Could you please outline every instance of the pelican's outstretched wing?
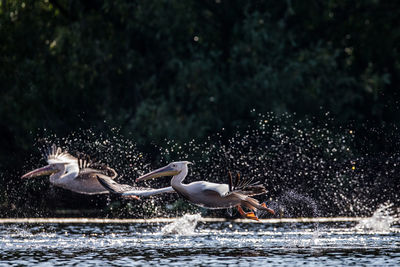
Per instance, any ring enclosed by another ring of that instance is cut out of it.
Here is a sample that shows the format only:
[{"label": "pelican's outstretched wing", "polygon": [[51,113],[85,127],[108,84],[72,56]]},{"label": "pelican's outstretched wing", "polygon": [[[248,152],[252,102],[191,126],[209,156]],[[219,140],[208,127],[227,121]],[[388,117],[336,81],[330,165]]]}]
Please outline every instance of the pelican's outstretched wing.
[{"label": "pelican's outstretched wing", "polygon": [[128,198],[131,196],[150,196],[165,193],[175,193],[175,191],[172,187],[168,187],[157,189],[139,187],[135,187],[125,184],[119,184],[110,178],[106,176],[102,175],[96,175],[97,178],[100,183],[108,190],[112,193],[116,194],[122,197],[126,197]]}]

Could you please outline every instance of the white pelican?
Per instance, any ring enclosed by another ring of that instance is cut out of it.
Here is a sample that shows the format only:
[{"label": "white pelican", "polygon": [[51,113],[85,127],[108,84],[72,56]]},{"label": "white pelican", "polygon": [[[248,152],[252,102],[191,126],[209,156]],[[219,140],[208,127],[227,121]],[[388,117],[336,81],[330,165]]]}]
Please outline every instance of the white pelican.
[{"label": "white pelican", "polygon": [[[22,178],[29,178],[46,175],[50,175],[50,181],[53,185],[79,193],[88,195],[109,193],[109,191],[100,184],[97,178],[97,176],[104,178],[106,180],[112,180],[117,177],[117,172],[113,169],[103,164],[95,162],[92,162],[86,158],[77,158],[53,144],[45,153],[45,155],[48,165],[37,169],[23,175]],[[153,190],[149,189],[135,190],[136,195],[131,194],[130,198],[138,199],[138,195],[146,196],[159,193],[162,189]],[[127,185],[119,185],[128,190],[132,190],[132,187]],[[174,191],[170,186],[170,191]]]},{"label": "white pelican", "polygon": [[[199,206],[210,209],[220,209],[236,207],[242,216],[249,219],[258,220],[258,218],[254,212],[258,210],[264,210],[274,214],[274,210],[267,208],[265,203],[260,204],[258,200],[250,197],[251,196],[261,194],[266,192],[265,188],[261,185],[250,185],[247,183],[242,183],[242,186],[238,184],[239,176],[235,185],[232,182],[231,176],[229,184],[221,184],[202,181],[193,182],[189,184],[183,184],[182,182],[188,173],[188,161],[172,162],[166,166],[153,171],[142,176],[136,179],[136,182],[164,176],[172,176],[171,185],[174,190],[183,197],[192,203]],[[242,206],[249,208],[253,212],[244,212]]]}]

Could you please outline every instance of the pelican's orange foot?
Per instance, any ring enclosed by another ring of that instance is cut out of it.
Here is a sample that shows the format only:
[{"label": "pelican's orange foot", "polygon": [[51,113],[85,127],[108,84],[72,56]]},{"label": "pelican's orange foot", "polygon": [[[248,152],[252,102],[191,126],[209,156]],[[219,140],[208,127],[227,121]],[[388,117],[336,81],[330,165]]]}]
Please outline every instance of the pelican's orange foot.
[{"label": "pelican's orange foot", "polygon": [[262,203],[261,206],[265,208],[268,212],[274,215],[275,213],[275,211],[267,207],[265,203]]},{"label": "pelican's orange foot", "polygon": [[242,217],[253,220],[259,221],[258,217],[256,216],[254,212],[247,212],[247,213],[243,211],[244,210],[240,207],[242,206],[237,206],[237,208]]},{"label": "pelican's orange foot", "polygon": [[244,217],[248,219],[259,221],[259,219],[255,214],[254,212],[247,212],[249,213],[245,213]]}]

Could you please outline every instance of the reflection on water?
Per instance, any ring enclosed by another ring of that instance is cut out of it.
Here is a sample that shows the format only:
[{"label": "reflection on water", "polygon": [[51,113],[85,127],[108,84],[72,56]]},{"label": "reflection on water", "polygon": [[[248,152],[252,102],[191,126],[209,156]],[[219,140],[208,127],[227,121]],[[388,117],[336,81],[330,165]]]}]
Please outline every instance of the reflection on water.
[{"label": "reflection on water", "polygon": [[302,223],[274,225],[270,224],[221,222],[215,223],[198,222],[196,229],[191,233],[163,235],[166,223],[154,224],[140,223],[130,224],[0,224],[0,265],[30,265],[34,264],[63,265],[77,264],[84,265],[126,265],[149,264],[167,265],[178,264],[200,264],[205,266],[227,264],[239,264],[247,265],[256,263],[285,264],[317,264],[336,265],[353,264],[396,265],[400,259],[400,229],[395,227],[382,231],[373,232],[356,229],[354,223],[330,223],[320,224],[316,230],[313,224]]}]

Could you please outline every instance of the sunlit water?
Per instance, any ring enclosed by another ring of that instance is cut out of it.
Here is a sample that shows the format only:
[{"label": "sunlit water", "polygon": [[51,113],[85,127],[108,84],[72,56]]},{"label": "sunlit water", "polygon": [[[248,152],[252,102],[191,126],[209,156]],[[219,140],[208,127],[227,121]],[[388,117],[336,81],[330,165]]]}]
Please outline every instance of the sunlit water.
[{"label": "sunlit water", "polygon": [[[355,227],[355,223],[315,224],[297,223],[293,224],[241,223],[228,222],[208,223],[198,222],[199,215],[191,215],[179,223],[161,224],[136,223],[131,224],[0,224],[0,266],[41,265],[49,266],[72,265],[144,265],[148,264],[167,265],[201,265],[206,266],[231,264],[246,265],[260,264],[311,265],[396,265],[400,263],[400,228],[393,226],[379,231],[365,230]],[[185,227],[180,227],[181,223],[186,223]]]}]

